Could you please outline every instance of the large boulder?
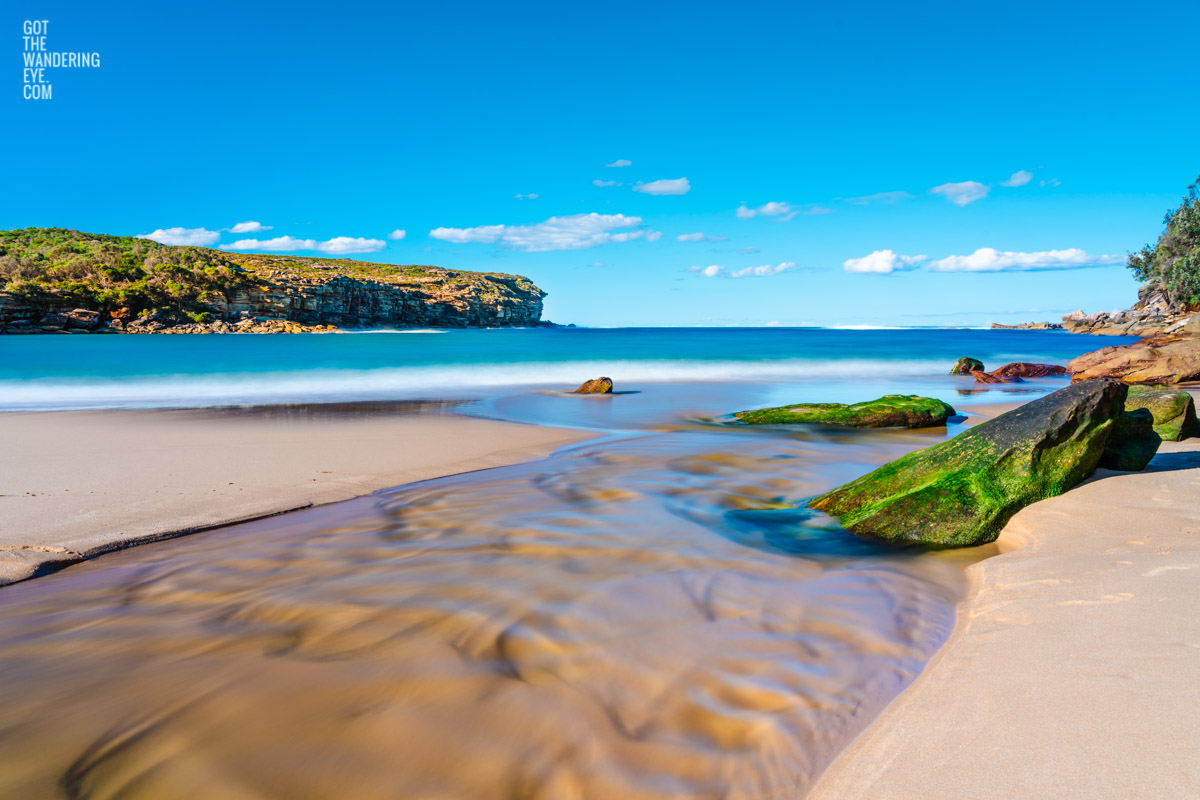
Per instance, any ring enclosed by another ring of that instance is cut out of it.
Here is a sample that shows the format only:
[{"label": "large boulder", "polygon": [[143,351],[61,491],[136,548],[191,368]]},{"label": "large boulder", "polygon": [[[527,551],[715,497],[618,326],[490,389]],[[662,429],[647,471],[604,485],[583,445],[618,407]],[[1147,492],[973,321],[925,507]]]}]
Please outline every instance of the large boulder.
[{"label": "large boulder", "polygon": [[1200,379],[1200,337],[1190,336],[1164,335],[1144,339],[1132,344],[1105,348],[1081,355],[1068,363],[1067,368],[1075,381],[1104,377],[1116,378],[1127,383],[1165,385]]},{"label": "large boulder", "polygon": [[1068,374],[1066,367],[1058,365],[1023,362],[1013,362],[991,371],[991,375],[1005,379],[1016,378],[1064,377]]},{"label": "large boulder", "polygon": [[1008,520],[1025,505],[1063,493],[1088,476],[1096,467],[1124,403],[1127,387],[1114,380],[1094,380],[1073,384],[981,424],[948,441],[907,455],[809,502],[810,507],[838,517],[844,527],[858,534],[892,542],[940,547],[957,547],[983,544],[995,540]]},{"label": "large boulder", "polygon": [[1141,471],[1147,466],[1156,453],[1162,440],[1154,429],[1154,420],[1150,411],[1144,408],[1132,409],[1127,408],[1119,416],[1109,437],[1098,465],[1110,469],[1124,471]]},{"label": "large boulder", "polygon": [[811,423],[856,427],[879,428],[892,427],[919,428],[943,425],[955,412],[951,406],[940,400],[913,395],[888,395],[875,400],[851,404],[827,403],[804,403],[735,413],[734,417],[746,424],[782,424]]},{"label": "large boulder", "polygon": [[1152,414],[1154,430],[1163,441],[1178,441],[1200,435],[1200,424],[1198,424],[1194,400],[1190,393],[1180,390],[1171,390],[1139,385],[1130,386],[1125,405],[1127,411],[1134,409],[1146,409]]},{"label": "large boulder", "polygon": [[984,371],[984,365],[980,360],[969,357],[962,357],[955,362],[949,374],[953,376],[960,375],[968,375],[972,372],[976,371],[980,372]]},{"label": "large boulder", "polygon": [[577,388],[573,393],[580,394],[611,394],[613,391],[613,383],[611,379],[606,376],[586,381]]}]

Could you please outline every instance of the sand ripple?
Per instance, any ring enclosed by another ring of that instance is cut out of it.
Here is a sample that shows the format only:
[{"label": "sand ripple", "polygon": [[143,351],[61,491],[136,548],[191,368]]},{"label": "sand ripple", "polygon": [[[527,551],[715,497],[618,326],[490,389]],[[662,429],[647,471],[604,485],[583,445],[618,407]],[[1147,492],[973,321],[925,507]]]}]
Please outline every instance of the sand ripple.
[{"label": "sand ripple", "polygon": [[717,434],[649,436],[585,448],[569,457],[427,483],[356,501],[121,553],[4,592],[0,618],[0,795],[27,798],[530,798],[795,798],[863,723],[913,677],[947,633],[960,587],[960,566],[944,559],[891,554],[802,527],[797,502],[837,477],[819,443]]}]

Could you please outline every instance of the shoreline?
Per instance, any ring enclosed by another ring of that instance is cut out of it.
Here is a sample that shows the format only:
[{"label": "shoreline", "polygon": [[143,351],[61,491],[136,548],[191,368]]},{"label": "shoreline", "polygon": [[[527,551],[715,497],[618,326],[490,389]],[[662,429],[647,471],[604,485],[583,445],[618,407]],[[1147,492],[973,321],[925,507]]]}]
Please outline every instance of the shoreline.
[{"label": "shoreline", "polygon": [[562,446],[592,438],[593,434],[567,429],[497,421],[441,413],[351,413],[328,416],[242,414],[197,410],[7,412],[0,415],[0,436],[6,443],[0,464],[0,586],[32,578],[61,567],[118,550],[349,499],[396,486],[541,458]]},{"label": "shoreline", "polygon": [[807,796],[810,800],[899,800],[962,797],[1184,798],[1200,793],[1200,733],[1191,714],[1200,698],[1200,621],[1193,612],[1200,593],[1193,570],[1200,567],[1200,439],[1165,444],[1144,473],[1117,473],[1102,469],[1072,491],[1022,509],[1010,522],[996,543],[1001,553],[968,567],[969,590],[958,606],[954,630],[918,677],[837,756]]}]

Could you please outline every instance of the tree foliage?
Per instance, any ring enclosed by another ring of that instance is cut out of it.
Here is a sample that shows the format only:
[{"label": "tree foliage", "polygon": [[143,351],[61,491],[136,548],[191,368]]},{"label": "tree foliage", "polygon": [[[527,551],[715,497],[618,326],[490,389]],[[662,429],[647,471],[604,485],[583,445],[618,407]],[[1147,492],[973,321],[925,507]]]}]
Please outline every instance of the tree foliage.
[{"label": "tree foliage", "polygon": [[1165,290],[1172,309],[1179,311],[1192,310],[1200,306],[1200,200],[1198,196],[1199,179],[1188,187],[1188,193],[1177,208],[1168,211],[1164,217],[1164,230],[1155,244],[1145,246],[1139,252],[1129,254],[1127,265],[1139,281],[1155,283]]},{"label": "tree foliage", "polygon": [[193,314],[204,313],[212,299],[227,295],[250,282],[247,273],[218,251],[194,247],[172,247],[144,239],[93,234],[58,228],[31,228],[0,232],[0,289],[33,301],[71,302],[79,306],[101,310],[128,309],[133,313],[161,309]]}]

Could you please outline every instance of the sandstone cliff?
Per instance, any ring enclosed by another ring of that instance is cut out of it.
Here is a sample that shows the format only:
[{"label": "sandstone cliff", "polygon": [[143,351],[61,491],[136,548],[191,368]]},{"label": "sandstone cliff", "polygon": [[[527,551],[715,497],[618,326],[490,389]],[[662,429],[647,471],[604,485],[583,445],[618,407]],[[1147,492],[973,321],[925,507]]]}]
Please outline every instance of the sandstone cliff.
[{"label": "sandstone cliff", "polygon": [[531,326],[540,323],[544,293],[527,278],[513,275],[362,262],[353,260],[234,253],[198,248],[169,247],[144,240],[96,235],[58,229],[28,229],[3,232],[0,250],[0,332],[26,333],[66,331],[187,332],[242,330],[267,332],[346,328],[476,327]]}]

